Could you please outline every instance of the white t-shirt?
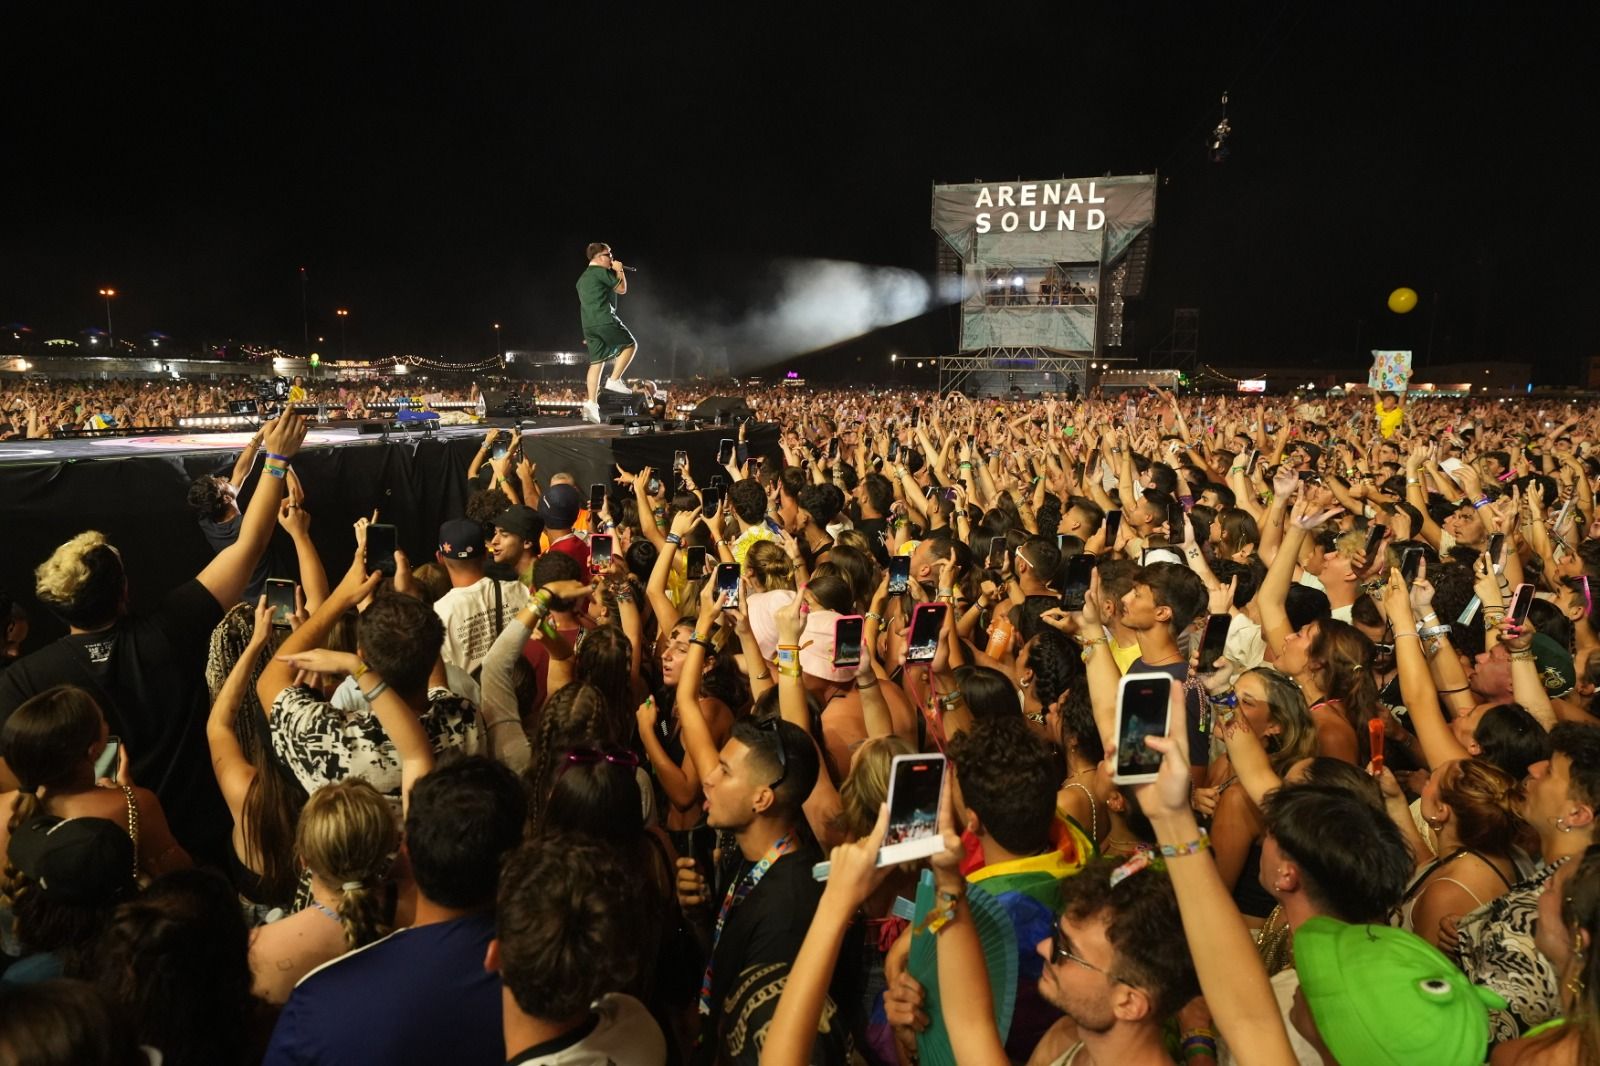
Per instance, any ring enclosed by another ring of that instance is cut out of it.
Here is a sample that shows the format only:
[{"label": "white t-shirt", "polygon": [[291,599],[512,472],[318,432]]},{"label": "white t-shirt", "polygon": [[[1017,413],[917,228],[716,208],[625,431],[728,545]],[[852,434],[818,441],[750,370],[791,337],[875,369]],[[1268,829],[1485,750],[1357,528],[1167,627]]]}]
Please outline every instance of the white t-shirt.
[{"label": "white t-shirt", "polygon": [[529,601],[529,592],[519,581],[498,582],[501,592],[500,624],[496,625],[495,581],[485,576],[472,585],[452,589],[434,603],[434,609],[444,623],[443,659],[472,675],[482,663],[500,630]]},{"label": "white t-shirt", "polygon": [[[1322,1066],[1323,1060],[1319,1052],[1309,1044],[1289,1020],[1295,994],[1299,986],[1298,973],[1291,968],[1279,972],[1269,979],[1282,1016],[1292,1050],[1300,1066]],[[1219,1040],[1218,1057],[1219,1066],[1238,1066],[1238,1061],[1224,1042]]]},{"label": "white t-shirt", "polygon": [[562,1038],[527,1049],[509,1059],[508,1066],[664,1066],[666,1059],[666,1043],[660,1028],[640,1001],[626,994],[614,993],[602,997],[592,1008],[598,1017],[593,1028],[575,1042],[547,1050],[552,1045],[560,1045]]}]

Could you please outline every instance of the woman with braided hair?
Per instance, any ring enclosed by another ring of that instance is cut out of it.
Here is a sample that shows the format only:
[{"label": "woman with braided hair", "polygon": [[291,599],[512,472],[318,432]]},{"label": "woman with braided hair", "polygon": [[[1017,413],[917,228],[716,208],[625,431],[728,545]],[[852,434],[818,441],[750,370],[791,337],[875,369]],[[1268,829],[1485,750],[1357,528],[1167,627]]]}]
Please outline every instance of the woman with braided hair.
[{"label": "woman with braided hair", "polygon": [[322,787],[312,794],[301,815],[296,838],[296,852],[311,876],[311,904],[292,916],[254,930],[250,953],[254,995],[276,1005],[285,1004],[298,981],[313,969],[349,951],[364,946],[388,934],[393,919],[394,895],[388,873],[400,843],[399,825],[387,800],[363,779],[352,778]]}]

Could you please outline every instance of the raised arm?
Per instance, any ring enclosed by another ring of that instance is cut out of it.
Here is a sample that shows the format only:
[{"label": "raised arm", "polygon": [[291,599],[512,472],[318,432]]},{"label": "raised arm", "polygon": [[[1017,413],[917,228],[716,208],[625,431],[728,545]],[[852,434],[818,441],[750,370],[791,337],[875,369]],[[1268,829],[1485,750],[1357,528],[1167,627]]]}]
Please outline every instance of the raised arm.
[{"label": "raised arm", "polygon": [[233,822],[238,826],[244,822],[244,799],[257,772],[239,742],[235,728],[235,719],[240,705],[248,689],[250,676],[261,653],[269,645],[275,611],[263,595],[258,602],[252,636],[219,690],[206,724],[206,735],[214,773]]},{"label": "raised arm", "polygon": [[265,436],[266,466],[242,519],[238,539],[216,555],[196,578],[225,609],[239,602],[253,572],[268,544],[285,492],[286,463],[298,452],[306,432],[305,420],[294,412],[284,412],[267,430]]},{"label": "raised arm", "polygon": [[[257,694],[265,714],[270,717],[273,706],[279,694],[292,683],[295,670],[286,657],[320,648],[335,624],[346,612],[355,608],[376,590],[382,577],[380,572],[366,573],[364,535],[359,542],[350,567],[341,581],[319,608],[284,641],[277,657],[267,664],[257,682]],[[356,523],[364,534],[365,518]]]},{"label": "raised arm", "polygon": [[1468,757],[1469,753],[1456,739],[1441,710],[1438,693],[1417,633],[1409,592],[1398,568],[1391,568],[1384,596],[1385,610],[1395,638],[1395,654],[1403,701],[1429,767],[1437,767],[1451,760]]},{"label": "raised arm", "polygon": [[257,430],[243,448],[232,469],[228,482],[236,489],[242,488],[252,469],[262,444],[265,426]]},{"label": "raised arm", "polygon": [[515,666],[532,631],[534,612],[525,605],[506,625],[494,642],[483,663],[480,675],[481,703],[480,707],[494,757],[519,774],[531,762],[531,745],[523,725],[514,682]]}]

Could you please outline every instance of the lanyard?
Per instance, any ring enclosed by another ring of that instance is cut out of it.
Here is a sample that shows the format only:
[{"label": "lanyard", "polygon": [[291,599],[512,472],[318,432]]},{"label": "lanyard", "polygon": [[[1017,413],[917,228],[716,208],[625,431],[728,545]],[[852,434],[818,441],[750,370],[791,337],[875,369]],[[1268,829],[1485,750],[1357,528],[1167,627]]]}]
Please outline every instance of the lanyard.
[{"label": "lanyard", "polygon": [[728,917],[734,906],[742,902],[757,886],[775,861],[796,849],[798,843],[791,832],[778,839],[751,869],[731,885],[726,893],[715,924],[712,953],[704,974],[699,1002],[699,1013],[708,1016],[711,1012],[712,967],[715,960],[715,952]]}]

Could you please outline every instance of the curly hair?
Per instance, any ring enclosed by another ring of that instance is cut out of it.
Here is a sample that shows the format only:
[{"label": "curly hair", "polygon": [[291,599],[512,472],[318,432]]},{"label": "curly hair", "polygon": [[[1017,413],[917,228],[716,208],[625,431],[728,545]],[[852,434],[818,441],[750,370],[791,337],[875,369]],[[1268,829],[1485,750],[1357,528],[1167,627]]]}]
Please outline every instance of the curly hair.
[{"label": "curly hair", "polygon": [[363,779],[351,778],[322,787],[312,794],[302,811],[296,836],[296,851],[312,873],[341,892],[337,912],[348,949],[364,946],[388,934],[389,926],[381,891],[400,841],[400,827],[387,800]]},{"label": "curly hair", "polygon": [[410,695],[424,690],[444,640],[443,624],[438,614],[415,598],[395,593],[378,593],[360,617],[358,624],[358,642],[366,662],[400,694]]},{"label": "curly hair", "polygon": [[1515,844],[1525,841],[1527,827],[1517,813],[1523,798],[1522,784],[1505,771],[1482,759],[1466,758],[1446,764],[1438,775],[1438,800],[1450,807],[1461,843],[1466,847],[1492,855],[1508,855]]},{"label": "curly hair", "polygon": [[126,588],[125,572],[120,555],[101,532],[87,531],[72,538],[60,546],[35,571],[37,597],[47,607],[70,625],[84,629],[91,629],[105,625],[117,616]]},{"label": "curly hair", "polygon": [[965,805],[977,814],[986,833],[1008,852],[1017,855],[1037,855],[1049,849],[1061,768],[1055,753],[1031,731],[1023,719],[1016,717],[981,720],[949,741],[948,754],[955,767]]},{"label": "curly hair", "polygon": [[553,1021],[579,1016],[603,995],[633,987],[643,960],[640,944],[652,938],[647,912],[636,898],[637,871],[619,850],[593,838],[574,836],[528,841],[507,856],[500,878],[495,915],[501,979],[520,1009],[534,1018]]},{"label": "curly hair", "polygon": [[1148,869],[1113,884],[1111,877],[1124,861],[1120,858],[1095,859],[1075,875],[1060,882],[1063,916],[1077,923],[1104,917],[1106,938],[1116,953],[1111,969],[1118,979],[1144,991],[1151,999],[1150,1017],[1157,1020],[1167,1018],[1199,993],[1199,984],[1188,952],[1171,950],[1184,937],[1182,919],[1170,879],[1163,870]]},{"label": "curly hair", "polygon": [[1102,737],[1095,719],[1086,677],[1083,682],[1071,684],[1061,695],[1058,719],[1058,741],[1063,752],[1076,749],[1082,757],[1099,764],[1105,757]]}]

